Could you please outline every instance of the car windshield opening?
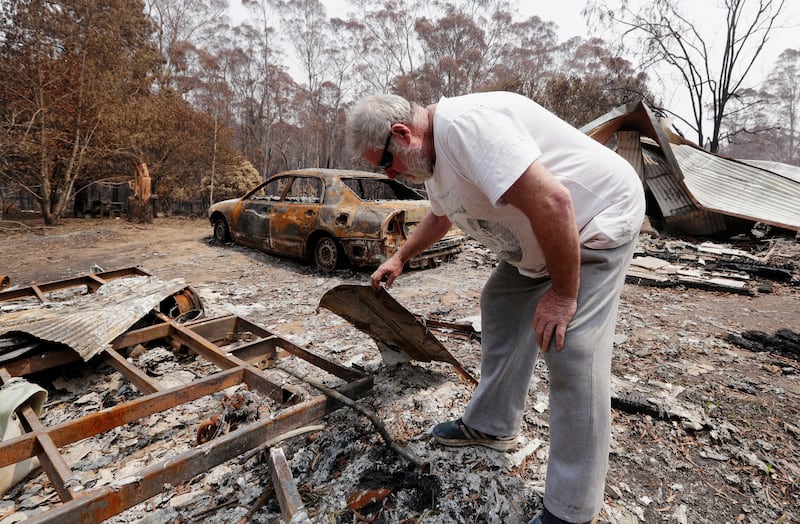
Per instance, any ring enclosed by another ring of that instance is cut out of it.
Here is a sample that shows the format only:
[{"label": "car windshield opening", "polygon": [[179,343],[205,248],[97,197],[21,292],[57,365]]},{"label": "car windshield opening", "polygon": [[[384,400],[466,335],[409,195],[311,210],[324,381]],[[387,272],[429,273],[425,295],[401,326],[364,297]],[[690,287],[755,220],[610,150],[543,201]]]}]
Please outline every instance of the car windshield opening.
[{"label": "car windshield opening", "polygon": [[396,200],[424,200],[425,196],[417,190],[392,180],[388,179],[375,179],[348,178],[341,180],[361,199],[367,201]]}]

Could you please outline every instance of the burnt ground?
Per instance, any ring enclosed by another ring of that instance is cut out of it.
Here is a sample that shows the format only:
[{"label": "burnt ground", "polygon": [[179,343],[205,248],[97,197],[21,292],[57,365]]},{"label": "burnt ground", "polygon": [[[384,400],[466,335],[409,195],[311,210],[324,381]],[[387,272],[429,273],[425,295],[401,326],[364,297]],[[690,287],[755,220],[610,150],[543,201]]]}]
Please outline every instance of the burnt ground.
[{"label": "burnt ground", "polygon": [[[0,275],[6,274],[15,287],[87,274],[95,264],[107,270],[137,265],[162,279],[183,278],[204,299],[208,316],[233,312],[339,364],[358,367],[374,375],[374,389],[361,403],[377,412],[395,440],[431,465],[428,472],[415,471],[388,449],[367,419],[346,407],[328,417],[326,430],[282,442],[282,446],[310,516],[317,522],[526,522],[540,508],[547,453],[547,369],[538,365],[518,452],[510,455],[482,449],[445,450],[432,442],[428,431],[438,421],[460,415],[471,389],[449,366],[438,362],[384,365],[372,340],[335,315],[317,307],[322,294],[339,283],[367,283],[369,273],[343,269],[325,277],[310,265],[212,241],[211,228],[204,219],[158,218],[153,225],[134,225],[120,219],[74,219],[52,229],[1,221]],[[771,335],[781,330],[800,331],[800,297],[796,283],[771,282],[771,291],[747,296],[726,292],[626,284],[622,297],[614,358],[615,398],[611,462],[601,523],[800,522],[800,364],[791,354],[746,349],[728,342],[728,336],[755,330]],[[165,492],[111,519],[115,522],[238,522],[271,483],[265,462],[252,459],[228,462],[180,487],[165,486]],[[494,259],[482,248],[472,243],[453,261],[431,269],[406,272],[391,290],[392,296],[414,313],[453,322],[477,316],[481,285],[490,273]],[[47,481],[42,474],[33,476],[5,495],[0,505],[0,517],[14,523],[46,506]],[[745,248],[776,264],[797,262],[800,248],[793,237],[746,243]],[[479,376],[480,343],[462,337],[438,335],[447,348],[474,376]],[[254,522],[279,522],[279,503],[269,499],[252,517]],[[66,380],[82,393],[87,389],[74,375],[43,384],[54,397],[64,394]],[[361,507],[353,497],[366,491],[378,501]]]}]

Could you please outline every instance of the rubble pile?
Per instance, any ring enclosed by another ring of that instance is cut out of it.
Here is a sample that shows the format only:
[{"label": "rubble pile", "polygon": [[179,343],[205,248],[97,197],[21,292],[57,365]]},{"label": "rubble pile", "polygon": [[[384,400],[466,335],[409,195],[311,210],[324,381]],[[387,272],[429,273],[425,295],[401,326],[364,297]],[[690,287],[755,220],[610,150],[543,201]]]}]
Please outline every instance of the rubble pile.
[{"label": "rubble pile", "polygon": [[[725,243],[641,236],[637,257],[660,259],[672,268],[659,267],[662,286],[630,279],[623,293],[615,342],[612,455],[601,522],[628,524],[651,522],[791,522],[800,518],[800,363],[775,347],[787,348],[798,330],[798,242],[788,238],[742,239]],[[210,230],[179,229],[183,244],[158,244],[150,231],[139,261],[151,272],[167,278],[183,277],[203,299],[207,317],[233,313],[318,356],[371,378],[371,390],[354,401],[359,407],[376,414],[396,444],[421,460],[418,468],[393,451],[364,413],[343,405],[301,432],[272,445],[283,450],[307,516],[315,523],[363,522],[490,523],[526,522],[541,508],[548,449],[547,367],[538,363],[517,452],[503,453],[481,448],[448,449],[434,444],[429,431],[435,423],[461,415],[473,389],[448,363],[439,361],[386,364],[374,340],[346,320],[318,305],[323,294],[341,284],[366,285],[370,273],[340,270],[325,278],[308,266],[208,241]],[[235,425],[210,424],[214,415],[241,417],[242,426],[276,418],[281,406],[238,385],[67,446],[68,463],[83,491],[118,485],[139,466],[230,438],[237,430]],[[257,446],[179,483],[164,485],[158,494],[108,519],[112,523],[199,522],[281,522],[282,512],[267,450]],[[428,321],[429,329],[468,373],[480,378],[479,291],[497,260],[471,240],[453,262],[403,275],[389,292],[410,312]],[[37,376],[50,395],[41,417],[46,426],[135,399],[141,393],[105,362],[94,360],[53,369]],[[178,346],[131,347],[125,358],[168,386],[205,377],[217,367]],[[7,492],[0,503],[0,515],[14,523],[59,505],[58,496],[41,469]],[[343,383],[292,354],[282,353],[276,363],[333,388]],[[321,394],[314,387],[262,364],[257,366],[305,401]],[[744,283],[745,294],[735,286],[695,286],[675,281],[678,277],[723,278]],[[741,347],[734,339],[758,330],[762,350]],[[83,273],[90,265],[85,257],[71,274]],[[207,444],[197,442],[200,427],[206,428]],[[138,231],[128,231],[124,236],[134,243]],[[94,253],[91,262],[110,267]],[[234,409],[229,399],[242,396]],[[476,332],[458,328],[469,323]],[[244,346],[251,338],[240,332]]]}]

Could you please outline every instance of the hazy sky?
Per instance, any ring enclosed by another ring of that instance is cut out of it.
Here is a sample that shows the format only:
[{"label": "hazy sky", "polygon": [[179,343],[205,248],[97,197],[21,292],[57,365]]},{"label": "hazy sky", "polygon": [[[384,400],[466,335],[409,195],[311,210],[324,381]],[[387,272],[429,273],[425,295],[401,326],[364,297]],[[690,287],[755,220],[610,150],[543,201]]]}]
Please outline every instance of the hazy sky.
[{"label": "hazy sky", "polygon": [[[589,37],[600,36],[607,41],[612,41],[615,35],[590,35],[581,13],[587,0],[510,0],[518,6],[522,18],[536,15],[546,21],[552,21],[557,25],[560,39],[564,41],[573,36]],[[788,48],[800,48],[800,39],[797,35],[800,30],[800,0],[786,0],[780,26],[772,31],[771,37],[760,57],[759,62],[748,77],[748,87],[757,87],[767,76],[781,52]],[[709,45],[713,45],[713,31],[719,31],[719,41],[724,41],[725,12],[717,6],[723,5],[723,0],[683,0],[681,6],[692,20],[698,21],[698,28],[706,34]],[[686,96],[679,79],[670,79],[670,73],[666,72],[659,78],[663,88],[653,84],[653,89],[662,97],[667,107],[688,117],[690,113],[688,104],[683,100]],[[321,0],[327,9],[328,17],[344,18],[353,9],[346,0]],[[232,0],[234,18],[241,17],[243,10],[239,0]],[[654,71],[649,71],[652,82],[656,83]],[[675,81],[674,87],[669,86]]]}]

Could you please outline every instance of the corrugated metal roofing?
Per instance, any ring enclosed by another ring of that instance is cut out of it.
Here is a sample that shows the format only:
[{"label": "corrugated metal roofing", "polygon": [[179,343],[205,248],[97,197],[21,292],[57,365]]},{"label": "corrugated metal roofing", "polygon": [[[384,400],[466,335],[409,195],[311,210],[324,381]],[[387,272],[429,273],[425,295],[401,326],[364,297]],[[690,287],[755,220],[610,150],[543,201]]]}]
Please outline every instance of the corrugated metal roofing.
[{"label": "corrugated metal roofing", "polygon": [[735,216],[782,227],[800,230],[800,184],[792,180],[772,172],[723,158],[687,145],[673,145],[672,148],[684,175],[684,182],[698,203],[704,208]]},{"label": "corrugated metal roofing", "polygon": [[736,159],[740,162],[767,170],[788,178],[796,182],[800,183],[800,167],[784,163],[763,160],[743,159]]},{"label": "corrugated metal roofing", "polygon": [[[726,217],[736,217],[752,222],[760,222],[788,229],[800,230],[800,171],[784,164],[760,164],[760,168],[742,162],[758,163],[753,161],[739,161],[725,158],[708,152],[662,128],[660,122],[644,104],[640,102],[618,107],[580,129],[585,133],[606,145],[617,131],[638,131],[642,136],[645,160],[645,187],[652,192],[671,230],[693,234],[712,234],[726,231]],[[647,144],[653,145],[650,154],[645,150],[651,146]]]},{"label": "corrugated metal roofing", "polygon": [[16,311],[0,316],[0,335],[12,332],[23,332],[47,341],[65,344],[78,353],[86,361],[108,347],[110,342],[123,333],[159,305],[161,301],[184,289],[187,284],[181,279],[164,281],[152,276],[135,276],[111,281],[102,286],[96,293],[83,295],[63,302],[47,303],[35,308]]}]

